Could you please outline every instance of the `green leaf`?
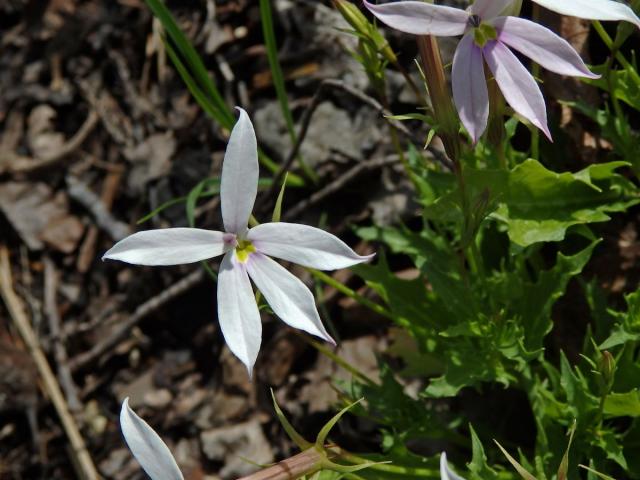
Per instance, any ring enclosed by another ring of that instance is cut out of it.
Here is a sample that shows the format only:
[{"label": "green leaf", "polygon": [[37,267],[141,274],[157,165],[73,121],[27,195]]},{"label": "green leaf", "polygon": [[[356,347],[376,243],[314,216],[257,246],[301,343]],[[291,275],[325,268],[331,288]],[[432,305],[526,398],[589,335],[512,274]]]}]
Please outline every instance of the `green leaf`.
[{"label": "green leaf", "polygon": [[635,389],[626,393],[611,393],[606,397],[604,405],[604,414],[611,417],[619,417],[623,416],[636,417],[640,417],[640,391]]},{"label": "green leaf", "polygon": [[286,172],[276,201],[272,215],[272,222],[280,222],[281,217],[282,204],[286,186],[287,182],[288,172]]},{"label": "green leaf", "polygon": [[[613,162],[590,166],[577,173],[554,173],[535,160],[529,159],[510,171],[465,169],[465,179],[472,199],[485,190],[489,191],[491,199],[497,207],[491,217],[505,224],[511,241],[523,247],[541,242],[564,240],[567,230],[572,226],[607,221],[610,213],[623,211],[640,201],[637,188],[614,170],[629,164],[622,162]],[[443,196],[424,213],[431,219],[450,219],[460,211],[456,208],[458,191]]]},{"label": "green leaf", "polygon": [[627,314],[616,313],[617,317],[623,320],[616,324],[608,338],[598,347],[602,350],[607,349],[632,341],[636,341],[640,340],[640,290],[626,296],[625,299],[627,303]]},{"label": "green leaf", "polygon": [[623,448],[620,442],[620,436],[609,430],[601,430],[593,442],[600,447],[605,453],[607,458],[614,461],[621,467],[626,470],[628,468],[626,459],[624,455]]},{"label": "green leaf", "polygon": [[495,440],[494,441],[496,444],[521,477],[525,480],[538,480],[534,476],[527,471],[518,461],[514,458]]},{"label": "green leaf", "polygon": [[480,440],[471,424],[469,424],[472,444],[472,461],[467,465],[472,474],[472,479],[477,480],[490,480],[498,478],[497,472],[487,465],[487,459],[484,448]]},{"label": "green leaf", "polygon": [[[292,113],[289,106],[283,73],[278,58],[277,44],[273,24],[273,19],[271,5],[271,0],[260,0],[260,9],[261,21],[269,65],[273,83],[284,120],[293,145],[297,140]],[[318,177],[315,173],[304,161],[299,154],[297,158],[298,163],[301,168],[309,178],[315,181]]]},{"label": "green leaf", "polygon": [[[191,190],[187,196],[185,204],[185,208],[188,224],[191,228],[195,226],[195,209],[198,201],[206,185],[207,185],[208,179],[207,179],[200,182]],[[217,189],[219,194],[219,179],[218,181]]]},{"label": "green leaf", "polygon": [[[235,123],[235,116],[232,110],[225,102],[223,97],[207,70],[202,59],[186,36],[181,30],[170,11],[161,0],[145,0],[152,12],[160,21],[169,38],[164,38],[167,53],[178,72],[196,101],[207,114],[226,129],[230,131]],[[277,172],[280,167],[259,148],[258,154],[260,162],[271,172]],[[304,185],[304,180],[293,173],[289,178],[290,184],[296,186]]]},{"label": "green leaf", "polygon": [[599,478],[603,480],[616,480],[612,477],[597,471],[594,469],[590,467],[584,465],[580,465],[578,466],[582,468],[593,474]]}]

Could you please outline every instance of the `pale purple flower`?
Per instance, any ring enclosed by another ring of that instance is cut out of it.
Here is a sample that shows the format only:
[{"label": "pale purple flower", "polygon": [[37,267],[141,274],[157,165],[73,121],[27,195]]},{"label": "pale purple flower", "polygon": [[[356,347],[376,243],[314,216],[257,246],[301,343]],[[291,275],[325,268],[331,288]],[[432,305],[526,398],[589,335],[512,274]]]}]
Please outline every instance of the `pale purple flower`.
[{"label": "pale purple flower", "polygon": [[251,285],[250,278],[261,292],[275,314],[292,327],[300,329],[335,344],[321,322],[312,292],[302,282],[269,256],[296,263],[303,266],[323,270],[340,269],[369,260],[372,256],[360,256],[334,235],[307,225],[280,222],[266,223],[248,229],[248,222],[257,194],[258,172],[257,142],[252,123],[244,110],[240,109],[240,116],[231,133],[223,164],[220,189],[221,207],[225,232],[213,231],[194,228],[171,228],[138,232],[122,240],[107,251],[103,258],[141,265],[172,265],[196,262],[223,255],[218,276],[217,293],[219,322],[224,337],[231,351],[246,365],[250,375],[259,351],[262,335],[260,316]]},{"label": "pale purple flower", "polygon": [[628,21],[640,28],[640,19],[630,7],[618,1],[612,0],[531,0],[536,3],[559,14],[592,20],[617,21]]},{"label": "pale purple flower", "polygon": [[449,468],[447,461],[446,453],[442,451],[440,459],[440,468],[441,480],[465,480],[464,478],[456,474],[453,470]]},{"label": "pale purple flower", "polygon": [[175,460],[168,447],[154,430],[129,407],[128,397],[123,400],[120,415],[120,424],[124,438],[132,453],[143,469],[152,480],[185,480]]},{"label": "pale purple flower", "polygon": [[511,5],[513,0],[476,0],[467,10],[435,5],[418,1],[402,1],[379,5],[364,2],[366,7],[380,20],[393,28],[416,35],[454,36],[463,35],[454,54],[452,70],[452,82],[454,102],[461,120],[475,143],[485,130],[488,122],[489,104],[484,68],[486,62],[506,100],[513,110],[539,128],[551,139],[548,127],[544,98],[534,78],[511,51],[509,47],[521,53],[551,71],[564,75],[597,78],[587,67],[569,43],[545,27],[525,19],[502,15]]}]

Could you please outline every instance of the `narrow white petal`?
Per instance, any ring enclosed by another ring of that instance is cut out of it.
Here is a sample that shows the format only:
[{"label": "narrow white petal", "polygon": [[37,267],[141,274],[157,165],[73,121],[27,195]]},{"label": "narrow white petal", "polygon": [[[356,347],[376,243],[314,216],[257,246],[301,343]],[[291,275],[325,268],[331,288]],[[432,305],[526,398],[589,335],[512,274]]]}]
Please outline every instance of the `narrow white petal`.
[{"label": "narrow white petal", "polygon": [[169,449],[156,432],[129,407],[128,397],[123,400],[120,416],[120,424],[123,435],[132,453],[139,463],[152,480],[183,480],[183,476],[178,467],[176,462]]},{"label": "narrow white petal", "polygon": [[249,278],[246,271],[245,264],[238,262],[234,251],[230,251],[224,256],[219,269],[217,291],[218,313],[220,327],[226,342],[231,351],[245,364],[251,377],[261,343],[262,331],[262,326],[259,312]]},{"label": "narrow white petal", "polygon": [[495,18],[491,23],[498,32],[498,37],[500,41],[530,58],[548,70],[562,75],[577,76],[592,78],[599,78],[599,75],[591,73],[574,48],[565,40],[547,28],[532,21],[512,16]]},{"label": "narrow white petal", "polygon": [[365,0],[364,4],[380,21],[393,28],[407,33],[419,35],[454,36],[463,34],[467,26],[469,14],[464,10],[446,6],[435,5],[418,1],[401,1],[378,5],[369,2]]},{"label": "narrow white petal", "polygon": [[231,247],[229,243],[225,241],[226,235],[222,232],[191,228],[169,228],[165,229],[142,231],[131,235],[118,242],[103,255],[102,259],[117,260],[132,264],[153,266],[185,264],[200,261],[221,255]]},{"label": "narrow white petal", "polygon": [[532,0],[536,3],[548,9],[564,15],[573,16],[581,18],[593,20],[626,21],[631,22],[640,28],[640,19],[633,11],[630,7],[618,1],[610,0]]},{"label": "narrow white petal", "polygon": [[258,165],[257,142],[253,126],[246,112],[237,106],[240,113],[239,118],[231,133],[223,162],[220,190],[221,208],[225,231],[242,235],[246,231],[249,218],[257,195],[258,175]]},{"label": "narrow white petal", "polygon": [[487,21],[504,14],[511,6],[514,0],[475,0],[471,6],[471,13],[479,16],[483,21]]},{"label": "narrow white petal", "polygon": [[447,462],[446,453],[442,451],[440,459],[440,468],[441,480],[465,480],[464,478],[458,475],[450,469]]},{"label": "narrow white petal", "polygon": [[247,236],[259,252],[308,267],[324,270],[340,269],[370,260],[375,255],[361,256],[356,253],[347,245],[334,235],[317,228],[305,225],[281,222],[273,222],[259,225],[250,229]]},{"label": "narrow white petal", "polygon": [[276,315],[289,325],[295,328],[300,329],[317,336],[335,345],[335,342],[327,332],[322,323],[318,313],[313,295],[304,283],[275,261],[260,253],[253,253],[246,264],[248,273]]},{"label": "narrow white petal", "polygon": [[483,49],[484,58],[493,74],[498,85],[506,100],[513,109],[523,117],[529,120],[532,124],[541,129],[551,141],[551,135],[548,128],[545,102],[541,92],[534,78],[511,51],[499,41],[491,41]]}]

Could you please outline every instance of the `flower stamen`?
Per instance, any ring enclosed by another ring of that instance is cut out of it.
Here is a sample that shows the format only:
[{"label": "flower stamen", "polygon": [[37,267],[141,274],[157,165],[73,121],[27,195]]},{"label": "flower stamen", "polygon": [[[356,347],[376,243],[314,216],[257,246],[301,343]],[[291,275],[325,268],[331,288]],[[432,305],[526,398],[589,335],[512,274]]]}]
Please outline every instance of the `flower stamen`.
[{"label": "flower stamen", "polygon": [[238,260],[242,263],[246,263],[251,253],[253,253],[257,250],[249,240],[239,240],[235,249],[236,256]]},{"label": "flower stamen", "polygon": [[[482,48],[490,41],[496,40],[498,36],[496,29],[492,25],[485,23],[481,23],[476,27],[474,29],[474,41],[476,45]],[[475,14],[473,17],[477,17]],[[471,16],[470,18],[470,22],[471,24]]]}]

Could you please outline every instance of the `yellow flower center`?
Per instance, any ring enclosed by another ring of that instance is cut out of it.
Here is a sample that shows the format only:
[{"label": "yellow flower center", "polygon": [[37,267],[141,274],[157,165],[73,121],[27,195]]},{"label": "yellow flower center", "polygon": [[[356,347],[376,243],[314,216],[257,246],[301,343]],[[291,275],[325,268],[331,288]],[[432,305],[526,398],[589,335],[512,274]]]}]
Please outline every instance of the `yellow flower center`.
[{"label": "yellow flower center", "polygon": [[474,33],[474,41],[479,47],[483,47],[490,41],[497,39],[497,33],[496,29],[492,26],[486,23],[479,23],[470,21],[470,23],[474,28],[473,35]]},{"label": "yellow flower center", "polygon": [[248,240],[239,240],[237,245],[235,249],[236,257],[241,263],[245,263],[248,259],[251,253],[255,252],[256,250],[252,243]]}]

